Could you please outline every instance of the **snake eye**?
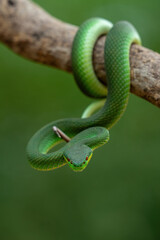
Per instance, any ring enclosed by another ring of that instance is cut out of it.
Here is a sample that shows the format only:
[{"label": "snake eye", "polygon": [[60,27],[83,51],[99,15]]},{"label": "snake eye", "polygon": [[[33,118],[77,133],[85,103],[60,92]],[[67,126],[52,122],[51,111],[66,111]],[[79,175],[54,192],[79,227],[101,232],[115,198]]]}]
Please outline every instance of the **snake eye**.
[{"label": "snake eye", "polygon": [[87,155],[86,160],[88,160],[88,156]]},{"label": "snake eye", "polygon": [[67,158],[68,162],[70,162],[70,160],[71,159]]}]

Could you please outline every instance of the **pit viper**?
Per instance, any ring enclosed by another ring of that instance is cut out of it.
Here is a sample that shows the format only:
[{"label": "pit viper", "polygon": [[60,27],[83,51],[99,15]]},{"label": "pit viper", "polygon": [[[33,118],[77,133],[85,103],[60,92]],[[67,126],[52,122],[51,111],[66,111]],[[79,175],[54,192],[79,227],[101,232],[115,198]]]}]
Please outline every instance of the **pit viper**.
[{"label": "pit viper", "polygon": [[[93,104],[87,108],[82,118],[68,118],[54,121],[46,125],[33,135],[28,144],[27,149],[27,156],[32,167],[39,170],[52,170],[67,164],[75,171],[81,171],[85,169],[91,158],[94,150],[105,143],[109,141],[109,129],[120,119],[126,108],[128,100],[130,87],[130,66],[129,57],[130,47],[132,43],[141,44],[141,41],[139,35],[134,27],[129,22],[123,21],[118,22],[114,25],[110,22],[101,18],[91,18],[83,23],[80,27],[74,39],[72,50],[72,67],[75,80],[82,91],[88,96],[96,98],[104,98],[106,99],[102,108],[100,103]],[[96,42],[99,37],[107,34],[104,49],[104,62],[107,79],[107,89],[97,78],[93,66],[93,62],[92,58],[93,54],[93,50]],[[63,131],[67,135],[72,139],[58,150],[53,152],[54,146],[62,141],[53,130],[54,125]]]}]

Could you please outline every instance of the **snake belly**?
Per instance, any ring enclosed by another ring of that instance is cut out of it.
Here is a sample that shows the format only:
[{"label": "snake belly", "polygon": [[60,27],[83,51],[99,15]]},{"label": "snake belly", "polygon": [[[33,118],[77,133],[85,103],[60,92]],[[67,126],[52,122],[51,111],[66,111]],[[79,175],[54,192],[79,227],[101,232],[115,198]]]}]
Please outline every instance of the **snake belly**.
[{"label": "snake belly", "polygon": [[[140,44],[141,42],[140,38],[136,30],[130,23],[123,21],[116,23],[112,28],[112,24],[105,20],[97,18],[93,18],[84,23],[76,35],[73,45],[72,61],[73,65],[73,70],[76,81],[85,94],[96,97],[104,97],[107,93],[106,88],[103,84],[99,85],[99,81],[96,82],[96,77],[93,70],[91,53],[98,36],[105,34],[97,28],[99,27],[104,30],[105,21],[106,21],[106,27],[105,31],[107,31],[111,28],[107,35],[104,52],[105,68],[107,77],[108,95],[103,107],[98,111],[92,115],[86,118],[71,118],[54,121],[46,125],[35,134],[28,143],[27,150],[27,155],[31,166],[39,170],[51,170],[62,166],[68,163],[71,168],[76,171],[82,171],[87,165],[92,155],[92,151],[109,140],[109,134],[108,130],[119,120],[125,110],[128,100],[130,85],[130,72],[129,53],[131,44],[134,43]],[[66,133],[72,140],[56,152],[50,152],[50,150],[62,140],[51,130],[54,125]],[[90,36],[89,31],[92,36],[92,47],[87,51],[81,54],[81,47],[84,48],[84,44],[82,40],[84,40],[86,36]],[[82,67],[82,62],[90,63],[87,68]],[[100,25],[103,21],[103,27]],[[91,26],[92,30],[90,32],[89,30]],[[88,58],[88,51],[90,56]],[[92,79],[94,83],[92,85]]]}]

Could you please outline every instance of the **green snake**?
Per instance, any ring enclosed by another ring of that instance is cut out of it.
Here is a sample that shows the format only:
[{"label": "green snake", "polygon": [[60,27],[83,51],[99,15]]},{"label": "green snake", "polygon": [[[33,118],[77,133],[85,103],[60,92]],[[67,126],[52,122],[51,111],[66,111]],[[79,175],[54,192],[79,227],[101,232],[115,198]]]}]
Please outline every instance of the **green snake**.
[{"label": "green snake", "polygon": [[[131,43],[141,44],[140,38],[134,27],[129,23],[125,21],[118,22],[114,26],[107,20],[99,18],[92,18],[83,23],[79,29],[74,39],[72,51],[72,66],[75,79],[79,87],[86,95],[97,98],[106,98],[104,105],[100,108],[101,104],[91,105],[87,110],[83,116],[83,118],[71,118],[54,121],[46,125],[36,133],[29,142],[27,148],[27,156],[32,167],[39,170],[52,170],[67,164],[75,171],[82,171],[88,164],[93,154],[93,150],[109,141],[109,129],[119,120],[125,110],[128,100],[130,85],[130,71],[129,54]],[[104,50],[104,61],[107,78],[108,94],[107,93],[107,89],[97,78],[94,71],[92,61],[93,48],[98,38],[102,35],[107,35]],[[72,139],[57,151],[51,151],[54,146],[62,141],[52,129],[54,125],[61,130]]]}]

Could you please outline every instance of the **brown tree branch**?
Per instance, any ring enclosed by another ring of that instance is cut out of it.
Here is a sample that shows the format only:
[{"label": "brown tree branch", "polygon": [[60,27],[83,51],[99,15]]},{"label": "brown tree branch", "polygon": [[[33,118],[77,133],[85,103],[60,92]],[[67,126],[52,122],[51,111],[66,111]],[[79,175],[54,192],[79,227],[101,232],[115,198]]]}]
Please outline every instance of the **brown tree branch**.
[{"label": "brown tree branch", "polygon": [[[0,40],[15,52],[22,56],[31,60],[55,67],[70,72],[72,71],[71,62],[71,49],[73,40],[78,27],[65,23],[51,16],[38,6],[29,0],[0,0]],[[131,92],[140,97],[143,98],[157,106],[160,107],[160,54],[157,53],[143,47],[133,44],[130,51],[131,75]],[[106,78],[104,68],[103,52],[105,37],[103,36],[98,40],[94,50],[93,59],[94,67],[98,77],[102,82],[106,83]]]}]

